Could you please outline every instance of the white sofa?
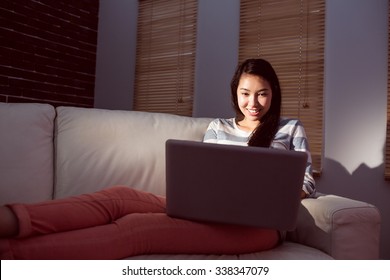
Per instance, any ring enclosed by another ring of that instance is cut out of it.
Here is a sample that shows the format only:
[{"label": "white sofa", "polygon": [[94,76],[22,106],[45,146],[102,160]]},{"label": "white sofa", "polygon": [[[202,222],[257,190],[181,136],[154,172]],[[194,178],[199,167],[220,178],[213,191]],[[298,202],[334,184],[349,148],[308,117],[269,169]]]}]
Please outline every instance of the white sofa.
[{"label": "white sofa", "polygon": [[[201,141],[210,119],[183,117],[166,114],[67,107],[55,107],[45,104],[16,104],[0,103],[0,204],[16,202],[34,202],[96,191],[112,185],[125,185],[158,194],[165,194],[165,141],[170,138]],[[367,203],[332,195],[322,195],[315,199],[306,199],[302,201],[296,230],[287,234],[287,241],[276,248],[265,252],[237,255],[145,255],[133,257],[131,259],[375,259],[379,257],[380,215],[376,207]]]}]

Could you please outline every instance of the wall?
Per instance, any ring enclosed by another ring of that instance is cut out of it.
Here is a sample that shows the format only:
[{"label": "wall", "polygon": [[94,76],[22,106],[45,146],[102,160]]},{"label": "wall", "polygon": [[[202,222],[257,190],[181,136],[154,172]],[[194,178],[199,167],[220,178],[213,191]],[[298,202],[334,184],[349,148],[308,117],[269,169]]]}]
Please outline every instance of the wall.
[{"label": "wall", "polygon": [[384,181],[384,151],[386,127],[387,77],[387,32],[388,0],[382,0],[368,1],[364,0],[327,0],[326,28],[325,77],[325,149],[324,174],[318,182],[318,187],[322,192],[338,194],[372,203],[380,209],[382,217],[382,225],[381,252],[383,258],[390,259],[390,202],[390,183]]},{"label": "wall", "polygon": [[234,0],[225,0],[221,9],[221,0],[200,0],[198,3],[198,21],[197,40],[196,67],[194,109],[193,115],[197,117],[229,117],[234,116],[234,111],[232,108],[230,98],[230,81],[232,77],[236,66],[238,62],[238,54],[239,14],[240,1]]},{"label": "wall", "polygon": [[95,94],[94,107],[98,108],[131,110],[133,106],[133,97],[132,93],[134,81],[136,48],[137,16],[138,0],[117,0],[113,1],[109,0],[100,0],[99,18],[98,47],[98,54],[96,60],[96,67]]},{"label": "wall", "polygon": [[[318,191],[325,193],[332,193],[370,202],[380,208],[382,219],[381,258],[390,259],[390,212],[390,184],[384,181],[383,148],[385,141],[387,81],[387,0],[327,0],[326,5],[325,83],[325,138],[324,163],[323,176],[317,181]],[[233,115],[230,105],[229,94],[229,82],[237,61],[239,22],[239,0],[199,0],[198,31],[194,117],[225,117]],[[95,100],[95,106],[114,109],[125,108],[131,109],[135,41],[136,25],[133,21],[137,14],[136,5],[137,1],[116,1],[100,0],[100,15],[99,30]],[[123,17],[129,20],[122,23],[117,19]]]},{"label": "wall", "polygon": [[99,0],[92,0],[80,1],[73,3],[46,0],[36,1],[22,1],[10,0],[0,2],[1,15],[0,38],[0,102],[40,102],[49,103],[56,106],[63,105],[89,107],[93,106],[95,78]]}]

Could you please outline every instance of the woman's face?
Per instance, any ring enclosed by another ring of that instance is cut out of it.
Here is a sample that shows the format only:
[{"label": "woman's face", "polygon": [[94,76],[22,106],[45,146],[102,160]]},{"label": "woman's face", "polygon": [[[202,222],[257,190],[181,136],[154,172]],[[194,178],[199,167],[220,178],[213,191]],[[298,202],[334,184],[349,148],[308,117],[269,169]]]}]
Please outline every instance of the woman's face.
[{"label": "woman's face", "polygon": [[272,91],[269,82],[261,77],[254,75],[243,73],[240,78],[237,90],[237,95],[238,105],[241,111],[244,116],[244,120],[243,120],[246,124],[246,126],[251,126],[255,127],[259,124],[261,119],[269,110],[271,105],[272,95]]}]

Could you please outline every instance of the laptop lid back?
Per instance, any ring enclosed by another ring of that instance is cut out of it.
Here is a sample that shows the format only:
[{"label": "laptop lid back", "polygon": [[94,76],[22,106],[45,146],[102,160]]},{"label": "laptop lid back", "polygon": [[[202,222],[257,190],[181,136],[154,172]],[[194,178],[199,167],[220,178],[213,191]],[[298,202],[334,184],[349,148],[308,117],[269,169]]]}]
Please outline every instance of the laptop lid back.
[{"label": "laptop lid back", "polygon": [[224,223],[282,230],[291,230],[295,228],[300,201],[300,197],[307,160],[307,153],[300,152],[254,147],[213,144],[183,140],[167,140],[166,145],[166,177],[167,215],[174,217],[199,221]]}]

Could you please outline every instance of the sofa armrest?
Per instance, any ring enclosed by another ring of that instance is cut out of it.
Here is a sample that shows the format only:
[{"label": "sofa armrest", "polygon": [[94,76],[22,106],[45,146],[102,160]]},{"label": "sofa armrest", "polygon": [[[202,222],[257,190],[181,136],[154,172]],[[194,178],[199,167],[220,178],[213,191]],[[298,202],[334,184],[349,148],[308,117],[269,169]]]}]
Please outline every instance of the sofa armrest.
[{"label": "sofa armrest", "polygon": [[381,220],[379,210],[374,206],[367,203],[338,196],[332,195],[323,195],[313,199],[306,199],[302,200],[298,216],[298,220],[297,227],[294,231],[287,234],[287,239],[296,242],[324,251],[335,259],[379,259],[379,253],[380,225]]}]

